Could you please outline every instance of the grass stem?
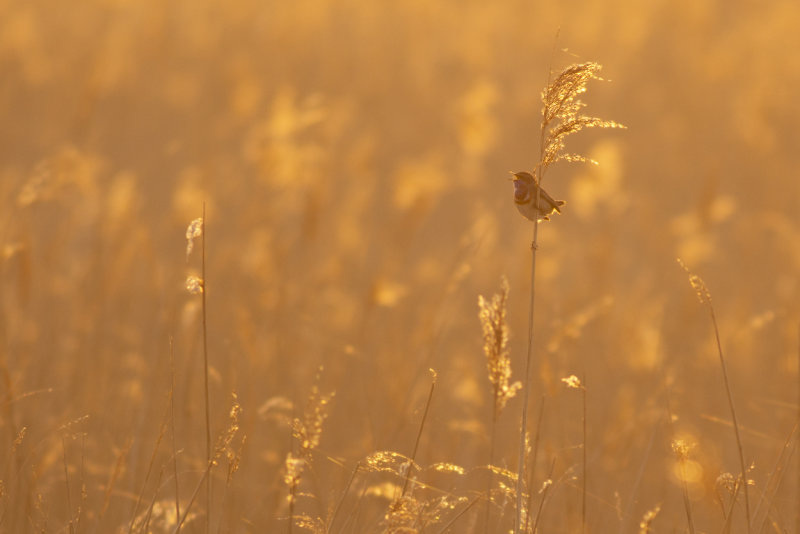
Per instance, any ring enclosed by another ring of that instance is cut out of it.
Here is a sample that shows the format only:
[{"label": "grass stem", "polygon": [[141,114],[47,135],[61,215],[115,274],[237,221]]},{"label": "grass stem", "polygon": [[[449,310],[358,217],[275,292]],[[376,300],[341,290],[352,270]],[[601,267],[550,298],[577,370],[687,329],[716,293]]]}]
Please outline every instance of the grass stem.
[{"label": "grass stem", "polygon": [[[170,393],[169,397],[170,407],[170,416],[171,434],[172,456],[174,477],[175,497],[175,506],[176,518],[181,518],[180,510],[178,473],[177,454],[175,428],[175,414],[174,391],[175,384],[174,371],[174,354],[173,339],[171,335],[169,340],[170,352]],[[178,528],[178,533],[181,528]]]},{"label": "grass stem", "polygon": [[[533,238],[531,245],[531,269],[527,352],[526,356],[524,378],[522,389],[522,412],[520,426],[520,436],[518,460],[518,474],[516,492],[516,513],[514,534],[520,534],[523,514],[526,444],[527,419],[531,377],[531,364],[533,357],[533,336],[535,289],[536,253],[538,246],[538,233],[539,221],[534,221]],[[538,205],[542,188],[537,186],[536,205]]]},{"label": "grass stem", "polygon": [[484,526],[484,533],[488,534],[490,521],[492,504],[491,491],[493,480],[493,470],[495,450],[496,428],[498,413],[497,404],[495,403],[493,410],[490,439],[489,464],[486,492],[486,510]]},{"label": "grass stem", "polygon": [[[540,403],[539,412],[534,440],[531,453],[532,455],[529,465],[528,481],[528,488],[534,488],[535,473],[537,462],[539,443],[541,432],[541,428],[543,417],[546,397],[542,395]],[[533,492],[529,490],[527,509],[531,511],[533,504]],[[530,520],[530,514],[526,514],[525,525],[523,531],[528,533],[528,527]]]},{"label": "grass stem", "polygon": [[[203,285],[203,289],[201,293],[202,303],[202,320],[203,342],[204,370],[204,390],[205,412],[206,448],[206,461],[211,463],[211,444],[209,378],[209,369],[207,335],[207,316],[206,293],[206,205],[204,201],[203,205],[202,220],[201,249],[201,276]],[[210,533],[212,492],[212,483],[210,475],[206,483],[206,534]]]},{"label": "grass stem", "polygon": [[432,379],[430,388],[422,418],[420,423],[420,427],[416,437],[415,443],[409,462],[404,483],[401,494],[401,496],[405,496],[411,476],[412,468],[416,459],[419,445],[431,403],[436,383],[437,376],[436,372],[431,369]]},{"label": "grass stem", "polygon": [[732,421],[735,433],[741,470],[741,475],[744,492],[747,527],[748,534],[751,529],[751,519],[746,465],[744,459],[744,454],[737,417],[732,395],[726,366],[723,354],[718,327],[713,305],[709,298],[707,302],[710,312],[720,361],[727,398],[732,417]]},{"label": "grass stem", "polygon": [[585,383],[581,389],[582,393],[582,429],[583,433],[582,456],[583,469],[582,486],[582,532],[586,533],[586,513],[587,491],[587,432],[586,428],[587,422],[587,406],[586,399],[587,391]]}]

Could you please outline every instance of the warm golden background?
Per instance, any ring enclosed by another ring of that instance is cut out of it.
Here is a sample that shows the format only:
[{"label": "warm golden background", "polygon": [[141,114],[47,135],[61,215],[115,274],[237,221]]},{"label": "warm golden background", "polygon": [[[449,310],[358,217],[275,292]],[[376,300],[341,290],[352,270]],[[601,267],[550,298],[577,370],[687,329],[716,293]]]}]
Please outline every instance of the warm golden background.
[{"label": "warm golden background", "polygon": [[[540,94],[549,73],[575,62],[598,61],[607,80],[589,84],[587,112],[628,125],[628,130],[587,130],[569,139],[568,149],[594,157],[601,165],[558,164],[546,178],[548,192],[568,202],[563,214],[541,227],[537,283],[535,379],[531,396],[532,432],[545,395],[534,487],[552,478],[540,516],[540,532],[577,532],[581,524],[581,394],[559,380],[576,373],[587,387],[588,532],[637,532],[644,513],[660,505],[654,532],[686,532],[687,518],[671,442],[674,436],[693,444],[688,486],[696,529],[719,533],[731,496],[717,478],[740,467],[708,311],[698,303],[676,256],[704,278],[713,295],[748,463],[754,532],[797,532],[798,472],[795,441],[787,442],[797,417],[800,296],[800,98],[800,5],[796,1],[738,2],[719,0],[554,2],[247,0],[84,0],[77,2],[0,0],[0,369],[2,377],[0,530],[7,532],[144,532],[131,518],[153,508],[150,532],[169,532],[175,493],[173,452],[177,453],[178,491],[184,511],[204,470],[205,440],[201,299],[184,290],[185,277],[200,270],[199,241],[187,262],[185,228],[206,209],[208,346],[212,435],[225,431],[234,390],[243,409],[230,451],[240,468],[228,479],[228,458],[213,470],[212,532],[288,532],[285,458],[300,447],[286,420],[301,418],[315,384],[321,394],[333,393],[319,443],[298,487],[294,514],[323,519],[318,532],[382,532],[392,495],[404,480],[390,473],[352,471],[375,450],[412,454],[434,369],[439,375],[416,457],[419,502],[445,497],[456,505],[417,530],[436,534],[485,491],[492,407],[477,306],[478,294],[492,296],[508,276],[513,375],[520,378],[525,350],[532,226],[513,209],[508,171],[533,168],[537,160]],[[514,398],[498,420],[495,464],[515,471],[520,398]],[[491,532],[508,531],[515,513],[497,475]],[[458,517],[448,532],[484,532],[481,501]],[[203,489],[190,510],[197,515],[182,532],[205,532],[206,503]],[[742,495],[737,496],[732,531],[745,532]],[[437,461],[462,466],[465,474],[435,472]],[[674,435],[667,422],[667,398],[675,418]],[[169,400],[174,373],[174,418]]]}]

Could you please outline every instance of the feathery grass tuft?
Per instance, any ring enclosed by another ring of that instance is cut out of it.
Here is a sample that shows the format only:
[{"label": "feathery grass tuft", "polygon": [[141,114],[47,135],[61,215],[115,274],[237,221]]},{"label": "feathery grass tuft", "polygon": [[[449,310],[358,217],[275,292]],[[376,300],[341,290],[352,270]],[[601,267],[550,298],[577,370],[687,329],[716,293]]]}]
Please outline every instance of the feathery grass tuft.
[{"label": "feathery grass tuft", "polygon": [[[494,465],[495,446],[497,419],[509,400],[514,397],[522,385],[519,381],[509,384],[511,376],[511,364],[508,349],[509,328],[507,321],[507,303],[509,291],[509,285],[507,280],[504,276],[501,281],[501,291],[488,300],[481,295],[478,296],[479,318],[482,326],[484,341],[484,351],[487,359],[488,375],[489,381],[492,387],[493,405],[490,439],[489,466]],[[492,475],[490,470],[487,477],[486,497],[487,501],[484,532],[488,532],[491,514],[492,496],[491,498]]]},{"label": "feathery grass tuft", "polygon": [[492,388],[495,418],[500,414],[510,399],[514,397],[522,385],[519,381],[509,384],[512,372],[508,348],[509,329],[507,319],[507,303],[509,291],[509,285],[507,279],[503,277],[501,283],[501,291],[489,300],[480,295],[478,299],[479,309],[479,318],[483,329],[484,345],[484,351],[487,358],[488,375]]},{"label": "feathery grass tuft", "polygon": [[[294,436],[298,441],[300,445],[300,455],[310,461],[313,452],[319,445],[322,433],[324,421],[328,416],[328,406],[334,396],[333,392],[326,395],[320,393],[318,384],[316,382],[312,387],[311,392],[307,401],[302,420],[296,417],[292,422],[292,431]],[[316,381],[319,382],[319,373]]]},{"label": "feathery grass tuft", "polygon": [[541,152],[537,178],[540,182],[548,167],[561,160],[598,163],[582,155],[565,153],[565,138],[586,128],[626,128],[625,126],[614,121],[588,116],[581,113],[585,105],[577,96],[587,91],[587,84],[592,80],[604,80],[596,74],[601,70],[602,66],[592,61],[568,67],[557,76],[556,80],[549,84],[542,94],[543,105],[541,131]]}]

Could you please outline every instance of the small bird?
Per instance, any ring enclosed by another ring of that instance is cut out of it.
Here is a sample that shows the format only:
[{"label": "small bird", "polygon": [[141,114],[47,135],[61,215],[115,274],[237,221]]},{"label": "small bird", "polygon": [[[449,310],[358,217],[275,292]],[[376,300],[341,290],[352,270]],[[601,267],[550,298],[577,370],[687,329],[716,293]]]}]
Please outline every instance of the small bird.
[{"label": "small bird", "polygon": [[[539,188],[532,174],[526,171],[522,171],[513,173],[514,195],[514,200],[518,210],[521,214],[530,220],[549,220],[549,216],[556,212],[560,213],[560,207],[567,203],[562,200],[555,200],[543,189]],[[537,189],[541,189],[539,197],[538,209],[533,207],[536,201]]]}]

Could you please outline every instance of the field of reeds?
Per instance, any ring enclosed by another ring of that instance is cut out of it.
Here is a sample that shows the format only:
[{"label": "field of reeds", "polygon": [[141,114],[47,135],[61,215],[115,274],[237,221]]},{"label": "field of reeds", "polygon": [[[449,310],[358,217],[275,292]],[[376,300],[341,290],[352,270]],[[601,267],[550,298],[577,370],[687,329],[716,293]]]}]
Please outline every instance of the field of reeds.
[{"label": "field of reeds", "polygon": [[[800,50],[797,46],[800,6],[796,1],[745,2],[723,0],[536,2],[518,0],[426,2],[140,0],[0,1],[0,533],[473,533],[800,532],[800,133]],[[554,162],[542,183],[549,194],[568,203],[548,221],[536,225],[516,212],[510,171],[540,171],[543,93],[569,65],[602,64],[573,94],[577,111],[627,128],[585,128],[566,139],[563,154],[579,154],[597,162]]]}]

